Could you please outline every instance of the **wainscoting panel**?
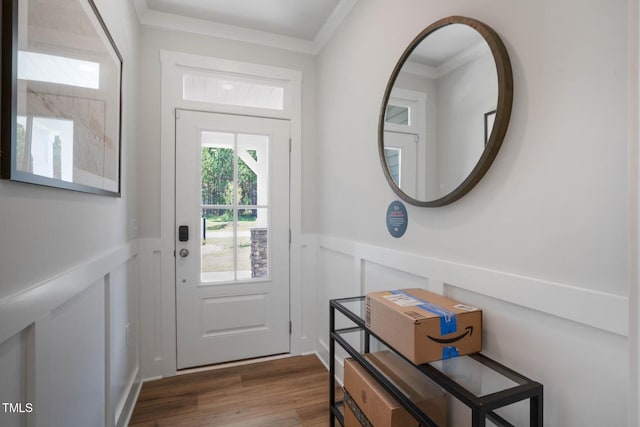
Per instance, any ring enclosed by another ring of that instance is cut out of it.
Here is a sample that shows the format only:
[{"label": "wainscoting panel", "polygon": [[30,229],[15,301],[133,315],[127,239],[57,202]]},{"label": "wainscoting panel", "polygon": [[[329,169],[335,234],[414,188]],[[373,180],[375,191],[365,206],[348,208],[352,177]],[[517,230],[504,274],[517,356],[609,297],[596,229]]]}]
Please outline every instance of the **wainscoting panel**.
[{"label": "wainscoting panel", "polygon": [[[23,407],[18,409],[30,410],[25,407],[27,400],[27,357],[28,339],[29,333],[33,328],[31,327],[16,334],[0,344],[0,402],[5,403],[23,403]],[[19,411],[15,412],[5,410],[4,406],[0,408],[0,418],[3,427],[21,427],[25,426],[25,418]]]},{"label": "wainscoting panel", "polygon": [[[316,237],[320,249],[353,258],[354,271],[349,273],[349,277],[359,279],[362,275],[362,261],[428,279],[428,290],[446,295],[446,284],[473,291],[515,304],[624,336],[628,335],[628,297],[600,292],[574,286],[523,276],[509,272],[503,272],[419,255],[336,238],[335,237]],[[363,291],[369,288],[369,284],[361,280],[358,287]],[[371,289],[375,288],[380,284],[372,282]]]},{"label": "wainscoting panel", "polygon": [[115,425],[120,425],[128,415],[127,411],[132,409],[127,406],[131,400],[130,392],[135,389],[135,382],[140,380],[140,344],[138,311],[139,303],[139,286],[130,286],[138,282],[138,257],[136,256],[112,272],[109,276],[109,304],[111,308],[109,312],[109,350],[110,358],[109,369],[110,387],[111,393],[109,397],[110,411],[116,421]]},{"label": "wainscoting panel", "polygon": [[141,342],[141,358],[142,376],[145,380],[162,377],[162,344],[163,340],[162,331],[163,318],[162,305],[162,270],[161,266],[162,260],[161,243],[159,239],[139,239],[140,255],[140,323],[141,333],[144,338]]},{"label": "wainscoting panel", "polygon": [[[317,246],[316,264],[305,265],[305,271],[317,272],[318,341],[317,352],[328,365],[328,299],[359,295],[371,291],[419,287],[483,308],[483,353],[543,383],[545,387],[545,425],[627,425],[628,358],[627,354],[628,298],[506,272],[492,270],[332,237],[314,235],[305,237],[307,244]],[[528,405],[520,404],[501,412],[517,425],[524,425],[528,415]],[[468,425],[468,413],[457,408],[451,419],[453,426]],[[344,353],[336,352],[336,372],[341,376]]]},{"label": "wainscoting panel", "polygon": [[403,288],[418,288],[429,289],[429,278],[417,275],[383,265],[363,259],[361,268],[362,274],[363,294],[370,292],[388,290],[396,288],[398,283],[401,283]]},{"label": "wainscoting panel", "polygon": [[[626,417],[628,381],[627,338],[572,321],[466,290],[447,285],[447,294],[456,299],[470,303],[483,309],[483,352],[494,359],[501,361],[520,372],[545,384],[545,420],[555,420],[548,425],[567,426],[608,425],[627,426]],[[503,413],[510,419],[522,420],[527,418],[528,405],[521,405]]]},{"label": "wainscoting panel", "polygon": [[[298,269],[300,276],[299,299],[300,303],[291,303],[291,315],[293,324],[292,345],[292,354],[308,354],[315,352],[317,331],[318,330],[316,309],[317,297],[317,277],[308,273],[304,269],[307,265],[312,265],[317,256],[317,246],[313,243],[310,247],[306,243],[300,244],[300,256],[301,264]],[[291,282],[292,293],[291,294],[292,301],[296,301],[295,282],[296,278],[292,277]]]},{"label": "wainscoting panel", "polygon": [[89,288],[54,310],[49,317],[37,321],[35,332],[36,363],[35,368],[36,391],[34,405],[34,415],[37,427],[54,426],[98,426],[105,422],[106,414],[105,402],[106,396],[106,332],[104,299],[105,293],[105,277],[92,284]]},{"label": "wainscoting panel", "polygon": [[0,400],[20,406],[17,410],[6,411],[0,406],[0,425],[14,427],[125,426],[128,422],[141,382],[139,365],[138,286],[137,244],[133,242],[103,256],[85,263],[0,302]]}]

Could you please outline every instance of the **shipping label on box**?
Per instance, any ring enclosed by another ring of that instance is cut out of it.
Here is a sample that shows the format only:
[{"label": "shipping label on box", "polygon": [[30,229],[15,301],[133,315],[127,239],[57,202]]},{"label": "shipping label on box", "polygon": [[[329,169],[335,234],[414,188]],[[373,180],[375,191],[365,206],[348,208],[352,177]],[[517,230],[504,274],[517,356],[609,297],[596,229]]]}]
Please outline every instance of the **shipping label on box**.
[{"label": "shipping label on box", "polygon": [[482,351],[482,311],[475,307],[420,289],[405,289],[392,291],[374,292],[367,295],[365,320],[368,327],[376,334],[415,364],[419,364]]}]

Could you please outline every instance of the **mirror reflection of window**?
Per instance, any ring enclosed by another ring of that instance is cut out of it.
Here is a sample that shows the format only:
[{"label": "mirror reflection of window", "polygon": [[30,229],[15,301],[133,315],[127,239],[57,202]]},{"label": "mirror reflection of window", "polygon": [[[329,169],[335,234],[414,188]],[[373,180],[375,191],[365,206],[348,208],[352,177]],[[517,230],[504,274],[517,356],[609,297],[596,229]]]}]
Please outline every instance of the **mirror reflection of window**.
[{"label": "mirror reflection of window", "polygon": [[410,126],[410,108],[405,106],[401,106],[389,104],[386,109],[385,120],[386,123],[396,124]]},{"label": "mirror reflection of window", "polygon": [[56,55],[45,54],[27,51],[18,51],[18,79],[58,84],[93,89],[100,89],[100,63]]},{"label": "mirror reflection of window", "polygon": [[31,152],[27,135],[27,129],[30,128],[27,124],[27,118],[23,116],[17,116],[16,139],[16,169],[25,172],[32,172],[32,165]]},{"label": "mirror reflection of window", "polygon": [[73,182],[73,142],[74,122],[69,120],[40,117],[33,117],[17,116],[17,169],[37,175],[69,182]]},{"label": "mirror reflection of window", "polygon": [[388,169],[395,183],[399,186],[401,186],[400,171],[401,173],[401,150],[394,148],[385,148],[385,157]]},{"label": "mirror reflection of window", "polygon": [[495,109],[493,110],[488,112],[484,114],[484,141],[485,145],[488,143],[491,132],[492,132],[495,120],[496,111]]}]

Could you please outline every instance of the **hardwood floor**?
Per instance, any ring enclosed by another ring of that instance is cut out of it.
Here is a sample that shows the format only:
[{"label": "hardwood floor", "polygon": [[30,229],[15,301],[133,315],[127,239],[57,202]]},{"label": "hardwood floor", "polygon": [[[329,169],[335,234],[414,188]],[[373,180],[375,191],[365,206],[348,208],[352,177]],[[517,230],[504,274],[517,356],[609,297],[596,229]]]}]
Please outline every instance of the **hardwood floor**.
[{"label": "hardwood floor", "polygon": [[328,371],[314,354],[281,359],[253,364],[182,375],[144,383],[131,420],[130,427],[174,426],[179,427],[219,426],[248,427],[329,426],[328,395]]}]

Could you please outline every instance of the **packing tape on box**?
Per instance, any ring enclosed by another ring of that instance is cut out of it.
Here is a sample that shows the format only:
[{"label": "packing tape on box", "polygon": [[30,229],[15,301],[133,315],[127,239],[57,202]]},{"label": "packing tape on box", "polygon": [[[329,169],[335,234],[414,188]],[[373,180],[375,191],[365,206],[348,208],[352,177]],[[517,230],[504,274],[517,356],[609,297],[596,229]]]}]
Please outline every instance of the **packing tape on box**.
[{"label": "packing tape on box", "polygon": [[415,300],[417,303],[415,306],[431,313],[438,315],[440,319],[440,335],[442,336],[457,332],[457,314],[435,304],[420,299],[401,290],[395,290],[390,292],[394,295],[401,295],[407,298]]},{"label": "packing tape on box", "polygon": [[448,347],[443,347],[442,352],[442,359],[444,360],[459,356],[459,352],[457,348],[454,346],[450,346]]}]

